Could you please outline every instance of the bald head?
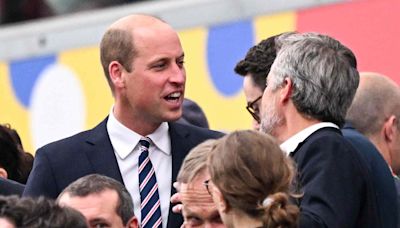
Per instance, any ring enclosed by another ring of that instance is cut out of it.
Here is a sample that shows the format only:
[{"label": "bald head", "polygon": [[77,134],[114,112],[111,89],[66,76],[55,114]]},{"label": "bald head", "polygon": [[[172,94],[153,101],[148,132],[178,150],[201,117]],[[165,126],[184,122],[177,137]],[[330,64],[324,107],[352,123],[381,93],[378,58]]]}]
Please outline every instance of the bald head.
[{"label": "bald head", "polygon": [[165,34],[167,32],[176,34],[172,27],[160,19],[147,15],[129,15],[118,20],[111,25],[109,27],[102,38],[100,46],[100,55],[102,67],[108,82],[113,92],[114,92],[114,87],[109,75],[109,66],[112,61],[117,61],[130,73],[132,69],[132,63],[136,55],[138,55],[139,49],[135,40],[146,39],[146,37],[151,35],[156,36],[161,33]]},{"label": "bald head", "polygon": [[399,86],[393,81],[387,77],[377,73],[365,72],[360,74],[360,83],[352,104],[347,113],[347,120],[353,124],[353,126],[361,132],[369,137],[379,133],[380,130],[386,119],[392,115],[394,115],[398,118],[400,118],[400,93]]}]

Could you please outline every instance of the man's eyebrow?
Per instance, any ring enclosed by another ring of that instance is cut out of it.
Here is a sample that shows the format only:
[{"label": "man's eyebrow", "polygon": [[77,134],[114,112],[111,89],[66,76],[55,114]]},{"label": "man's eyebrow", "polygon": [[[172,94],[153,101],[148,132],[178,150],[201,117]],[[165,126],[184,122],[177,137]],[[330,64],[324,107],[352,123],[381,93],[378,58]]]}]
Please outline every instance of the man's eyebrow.
[{"label": "man's eyebrow", "polygon": [[211,219],[218,219],[216,218],[220,219],[221,218],[219,213],[217,210],[213,212],[210,216]]},{"label": "man's eyebrow", "polygon": [[106,219],[102,218],[95,218],[90,220],[89,219],[89,224],[102,222],[103,223],[109,224],[109,223]]}]

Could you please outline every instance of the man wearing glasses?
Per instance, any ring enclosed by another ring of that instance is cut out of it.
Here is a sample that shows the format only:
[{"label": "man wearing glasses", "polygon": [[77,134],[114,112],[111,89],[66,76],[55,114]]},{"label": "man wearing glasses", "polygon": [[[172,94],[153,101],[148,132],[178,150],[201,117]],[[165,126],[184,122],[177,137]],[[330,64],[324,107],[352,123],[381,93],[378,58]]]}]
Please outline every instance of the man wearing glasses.
[{"label": "man wearing glasses", "polygon": [[262,41],[258,44],[249,49],[244,59],[238,62],[234,69],[237,74],[244,77],[243,84],[243,88],[247,103],[246,109],[250,113],[253,118],[253,129],[258,131],[260,126],[259,107],[261,104],[261,100],[263,92],[266,87],[266,77],[270,70],[272,64],[276,56],[277,51],[277,47],[275,45],[275,38],[281,35],[276,35]]}]

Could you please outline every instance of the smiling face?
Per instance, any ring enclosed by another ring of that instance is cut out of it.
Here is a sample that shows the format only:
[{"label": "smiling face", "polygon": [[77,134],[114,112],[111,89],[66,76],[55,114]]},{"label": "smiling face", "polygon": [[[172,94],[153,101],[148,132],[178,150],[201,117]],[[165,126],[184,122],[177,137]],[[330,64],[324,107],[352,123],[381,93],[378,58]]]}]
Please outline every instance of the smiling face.
[{"label": "smiling face", "polygon": [[184,95],[186,76],[184,65],[184,55],[178,35],[170,26],[160,21],[154,21],[154,23],[146,24],[146,26],[137,26],[131,30],[135,49],[135,55],[133,59],[131,72],[129,72],[120,65],[121,68],[115,88],[118,92],[116,94],[116,101],[114,112],[117,118],[124,124],[129,126],[129,123],[138,122],[151,126],[147,134],[159,126],[160,123],[178,120],[182,114],[182,104]]}]

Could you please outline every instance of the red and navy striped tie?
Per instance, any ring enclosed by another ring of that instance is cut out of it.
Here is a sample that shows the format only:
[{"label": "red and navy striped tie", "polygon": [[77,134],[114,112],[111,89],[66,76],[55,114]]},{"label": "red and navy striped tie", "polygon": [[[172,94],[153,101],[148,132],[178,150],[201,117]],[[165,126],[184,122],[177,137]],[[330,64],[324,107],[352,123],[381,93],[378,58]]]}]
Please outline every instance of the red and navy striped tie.
[{"label": "red and navy striped tie", "polygon": [[158,186],[154,169],[149,157],[149,152],[150,138],[142,138],[139,142],[140,146],[139,167],[139,186],[141,202],[141,222],[142,228],[162,228],[162,221],[160,203],[159,195],[158,190]]}]

